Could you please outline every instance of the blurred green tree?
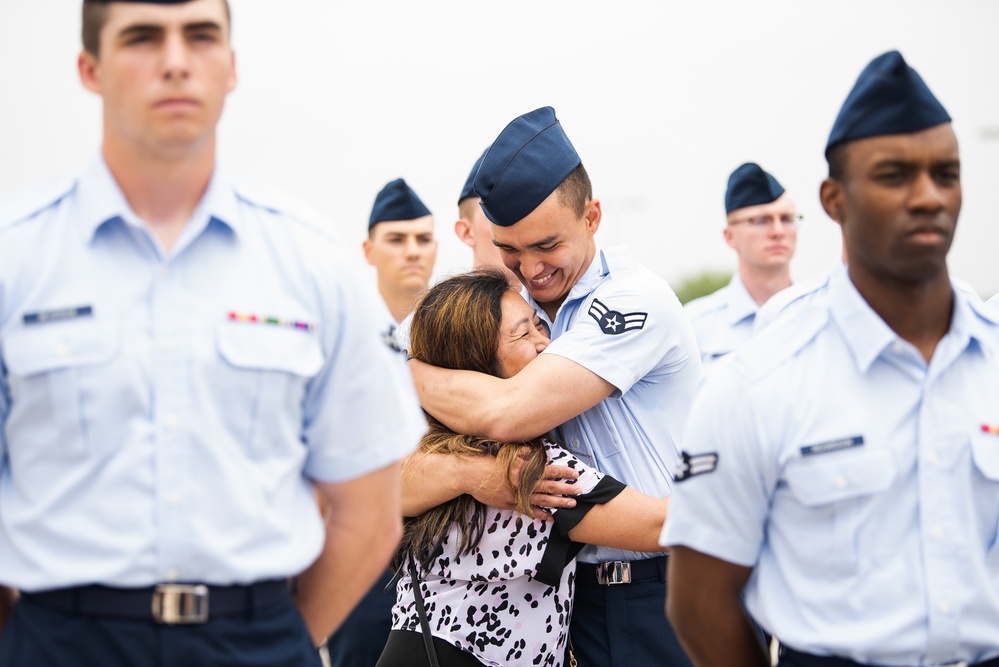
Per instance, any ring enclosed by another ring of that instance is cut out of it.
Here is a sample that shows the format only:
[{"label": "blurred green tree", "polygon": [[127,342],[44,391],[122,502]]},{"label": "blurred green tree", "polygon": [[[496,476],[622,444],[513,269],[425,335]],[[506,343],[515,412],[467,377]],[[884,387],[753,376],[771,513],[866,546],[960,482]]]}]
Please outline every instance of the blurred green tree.
[{"label": "blurred green tree", "polygon": [[693,299],[708,295],[728,284],[732,276],[731,272],[705,271],[683,279],[674,290],[681,303],[685,304]]}]

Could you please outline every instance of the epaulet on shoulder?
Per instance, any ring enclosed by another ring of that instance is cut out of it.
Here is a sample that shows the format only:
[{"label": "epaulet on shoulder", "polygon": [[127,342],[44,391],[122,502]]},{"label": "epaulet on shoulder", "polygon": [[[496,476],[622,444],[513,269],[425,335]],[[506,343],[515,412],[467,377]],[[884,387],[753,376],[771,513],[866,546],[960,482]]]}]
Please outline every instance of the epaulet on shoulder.
[{"label": "epaulet on shoulder", "polygon": [[42,210],[63,198],[74,189],[77,178],[65,176],[52,179],[11,196],[0,200],[0,230],[31,218]]},{"label": "epaulet on shoulder", "polygon": [[232,181],[232,186],[238,198],[248,204],[278,214],[295,221],[312,230],[337,242],[341,241],[340,235],[335,227],[319,209],[282,190],[264,185],[246,182],[237,179]]},{"label": "epaulet on shoulder", "polygon": [[733,365],[741,376],[751,383],[764,377],[796,355],[813,340],[829,321],[829,309],[823,304],[810,304],[801,310],[778,320],[734,353]]},{"label": "epaulet on shoulder", "polygon": [[967,300],[972,310],[978,317],[991,323],[999,325],[999,305],[994,301],[987,302],[982,300],[975,293],[969,293]]},{"label": "epaulet on shoulder", "polygon": [[722,288],[712,293],[695,299],[684,304],[684,310],[688,319],[692,321],[717,311],[725,305],[725,300],[718,297]]}]

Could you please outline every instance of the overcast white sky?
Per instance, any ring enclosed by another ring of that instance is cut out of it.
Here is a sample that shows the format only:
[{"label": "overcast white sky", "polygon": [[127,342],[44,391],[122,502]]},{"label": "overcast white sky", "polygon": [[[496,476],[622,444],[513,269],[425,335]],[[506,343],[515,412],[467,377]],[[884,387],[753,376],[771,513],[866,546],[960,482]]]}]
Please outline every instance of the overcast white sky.
[{"label": "overcast white sky", "polygon": [[[735,257],[721,239],[724,188],[729,172],[744,161],[756,161],[778,178],[806,216],[792,273],[799,279],[833,264],[839,249],[838,229],[821,211],[816,193],[826,170],[822,152],[835,114],[860,71],[872,57],[896,47],[920,73],[953,115],[963,161],[964,206],[949,266],[986,296],[999,292],[999,37],[999,0],[835,0],[724,0],[676,3],[659,0],[428,0],[231,0],[240,84],[230,98],[220,129],[220,158],[230,173],[285,188],[324,212],[359,254],[373,197],[386,181],[404,176],[434,212],[440,245],[438,276],[470,267],[470,253],[452,234],[457,197],[473,161],[511,119],[538,106],[552,105],[586,164],[605,212],[599,243],[628,243],[648,266],[674,283],[703,269],[732,270]],[[75,172],[95,155],[100,141],[99,100],[81,89],[76,76],[80,0],[0,0],[0,198],[55,175]]]}]

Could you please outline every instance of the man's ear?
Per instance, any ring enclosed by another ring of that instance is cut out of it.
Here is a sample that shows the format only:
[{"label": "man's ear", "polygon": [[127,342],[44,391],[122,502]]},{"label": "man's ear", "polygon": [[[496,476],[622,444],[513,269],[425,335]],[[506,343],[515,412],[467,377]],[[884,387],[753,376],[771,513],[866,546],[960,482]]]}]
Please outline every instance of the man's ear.
[{"label": "man's ear", "polygon": [[830,218],[839,224],[842,224],[843,217],[845,208],[844,203],[844,186],[840,181],[830,178],[826,178],[822,183],[820,187],[820,201],[825,211]]},{"label": "man's ear", "polygon": [[81,83],[85,88],[99,95],[103,94],[99,75],[99,63],[97,57],[86,50],[82,50],[78,57],[78,70]]},{"label": "man's ear", "polygon": [[593,199],[588,204],[584,215],[588,231],[591,237],[597,232],[602,218],[601,202],[597,199]]},{"label": "man's ear", "polygon": [[727,225],[722,229],[724,241],[731,247],[735,248],[731,226]]},{"label": "man's ear", "polygon": [[237,88],[238,78],[236,64],[236,55],[234,51],[230,51],[230,72],[229,79],[227,83],[227,93],[230,93]]},{"label": "man's ear", "polygon": [[454,232],[461,242],[470,247],[474,248],[476,244],[471,222],[463,218],[459,218],[454,224]]},{"label": "man's ear", "polygon": [[363,240],[362,246],[366,261],[370,265],[374,265],[374,263],[371,256],[372,252],[372,243],[370,239]]}]

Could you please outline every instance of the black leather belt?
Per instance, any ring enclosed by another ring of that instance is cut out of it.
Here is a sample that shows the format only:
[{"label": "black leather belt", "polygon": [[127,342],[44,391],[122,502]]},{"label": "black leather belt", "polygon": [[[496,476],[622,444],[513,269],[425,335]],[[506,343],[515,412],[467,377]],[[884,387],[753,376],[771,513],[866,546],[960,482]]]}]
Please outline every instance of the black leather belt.
[{"label": "black leather belt", "polygon": [[203,623],[214,617],[248,612],[260,609],[289,598],[290,592],[286,580],[271,580],[248,585],[218,586],[199,584],[162,584],[152,587],[134,589],[109,587],[96,585],[57,589],[32,593],[22,593],[23,598],[47,607],[75,614],[147,620],[167,624],[182,624]]},{"label": "black leather belt", "polygon": [[609,561],[596,564],[577,562],[577,583],[603,585],[607,586],[653,580],[665,581],[666,555],[648,559],[632,561]]},{"label": "black leather belt", "polygon": [[[790,663],[798,667],[876,667],[878,666],[860,663],[844,658],[832,656],[817,656],[797,651],[785,646],[782,649],[782,657],[781,664],[786,664],[782,658],[788,658]],[[970,663],[959,661],[938,664],[933,667],[999,667],[999,656],[982,662]]]}]

